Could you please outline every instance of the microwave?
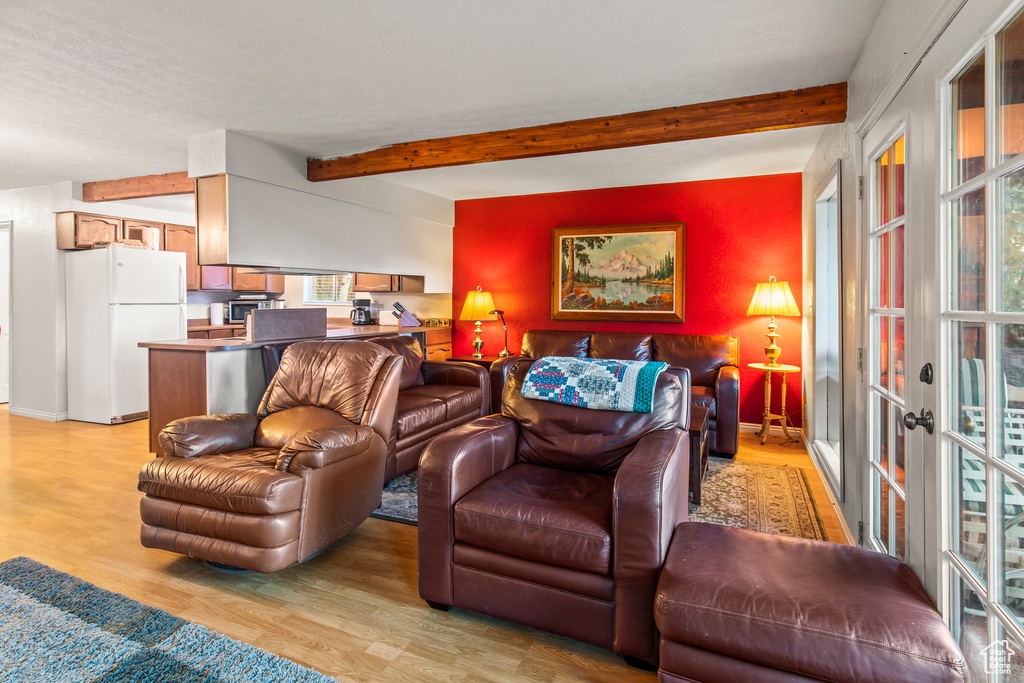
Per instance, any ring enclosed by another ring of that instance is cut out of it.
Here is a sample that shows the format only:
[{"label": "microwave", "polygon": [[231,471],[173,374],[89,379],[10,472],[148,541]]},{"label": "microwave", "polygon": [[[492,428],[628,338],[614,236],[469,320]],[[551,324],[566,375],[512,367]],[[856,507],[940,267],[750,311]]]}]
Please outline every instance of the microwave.
[{"label": "microwave", "polygon": [[233,300],[227,302],[227,322],[234,323],[244,324],[248,315],[252,310],[259,309],[269,309],[273,308],[273,300],[246,300]]}]

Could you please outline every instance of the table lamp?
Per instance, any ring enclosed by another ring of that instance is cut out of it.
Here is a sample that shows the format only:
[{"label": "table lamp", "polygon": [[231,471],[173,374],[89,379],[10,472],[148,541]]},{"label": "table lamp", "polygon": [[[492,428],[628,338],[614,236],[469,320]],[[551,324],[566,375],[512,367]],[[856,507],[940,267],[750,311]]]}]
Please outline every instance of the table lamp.
[{"label": "table lamp", "polygon": [[484,343],[481,338],[481,321],[493,321],[498,319],[492,313],[495,309],[490,292],[482,291],[479,285],[475,291],[470,291],[467,296],[459,319],[463,321],[475,321],[475,339],[472,344],[474,350],[473,357],[477,359],[482,358],[482,348]]},{"label": "table lamp", "polygon": [[504,319],[503,315],[504,311],[495,309],[489,312],[491,313],[489,314],[498,315],[503,325],[504,331],[504,347],[502,351],[497,355],[502,358],[510,356],[509,352],[507,348],[507,325]]},{"label": "table lamp", "polygon": [[782,349],[775,343],[778,336],[774,316],[799,316],[800,312],[787,281],[777,282],[773,275],[767,283],[759,283],[756,288],[747,312],[747,316],[762,315],[771,316],[768,328],[769,345],[764,348],[768,365],[779,365],[778,360]]}]

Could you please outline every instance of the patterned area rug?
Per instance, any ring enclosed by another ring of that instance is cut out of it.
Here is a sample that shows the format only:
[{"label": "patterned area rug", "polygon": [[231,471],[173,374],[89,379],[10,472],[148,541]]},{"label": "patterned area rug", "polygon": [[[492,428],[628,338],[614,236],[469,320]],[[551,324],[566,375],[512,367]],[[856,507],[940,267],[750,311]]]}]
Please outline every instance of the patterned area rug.
[{"label": "patterned area rug", "polygon": [[7,683],[68,682],[93,683],[167,683],[267,681],[305,683],[326,683],[335,680],[265,651],[230,638],[21,556],[0,564],[0,681]]},{"label": "patterned area rug", "polygon": [[[702,501],[699,507],[689,505],[689,519],[799,537],[828,540],[803,471],[798,468],[767,464],[739,462],[728,459],[710,457],[702,489]],[[370,516],[415,525],[417,521],[417,482],[416,471],[397,477],[384,489],[382,506]]]}]

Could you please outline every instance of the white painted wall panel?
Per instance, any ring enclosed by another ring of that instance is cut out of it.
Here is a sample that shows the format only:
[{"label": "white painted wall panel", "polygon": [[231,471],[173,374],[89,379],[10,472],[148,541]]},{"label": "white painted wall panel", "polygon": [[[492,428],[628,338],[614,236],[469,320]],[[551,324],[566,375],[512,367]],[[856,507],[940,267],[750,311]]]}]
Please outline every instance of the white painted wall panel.
[{"label": "white painted wall panel", "polygon": [[228,176],[229,262],[262,266],[326,269],[359,272],[377,272],[424,276],[426,293],[450,293],[452,286],[452,227],[424,220],[406,217],[237,176]]}]

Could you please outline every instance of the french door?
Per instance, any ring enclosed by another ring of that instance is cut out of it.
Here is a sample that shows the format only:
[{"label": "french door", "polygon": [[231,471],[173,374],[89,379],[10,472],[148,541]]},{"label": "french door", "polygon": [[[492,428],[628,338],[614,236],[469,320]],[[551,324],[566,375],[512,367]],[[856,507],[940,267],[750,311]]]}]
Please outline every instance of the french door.
[{"label": "french door", "polygon": [[869,438],[866,546],[904,558],[927,585],[966,655],[973,681],[1024,681],[1024,153],[1024,0],[968,0],[893,102],[862,140],[867,303],[862,317],[868,363],[864,392]]}]

